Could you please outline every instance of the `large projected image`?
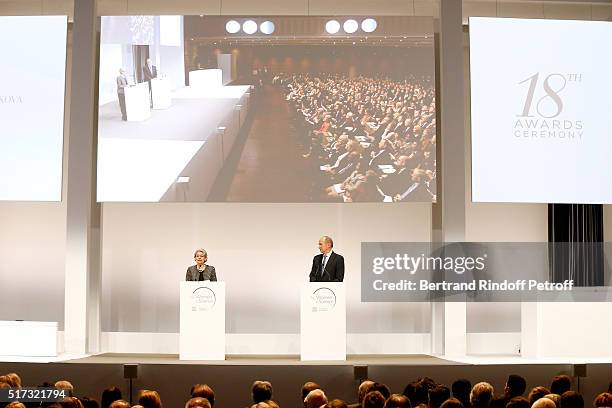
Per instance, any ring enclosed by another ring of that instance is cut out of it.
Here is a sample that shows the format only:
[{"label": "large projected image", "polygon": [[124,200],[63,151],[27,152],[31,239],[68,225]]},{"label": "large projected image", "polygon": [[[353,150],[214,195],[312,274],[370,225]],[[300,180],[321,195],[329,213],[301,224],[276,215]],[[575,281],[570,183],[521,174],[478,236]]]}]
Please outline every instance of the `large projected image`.
[{"label": "large projected image", "polygon": [[102,41],[100,55],[100,76],[98,201],[283,202],[431,202],[436,200],[436,112],[432,18],[411,17],[367,19],[300,17],[247,18],[203,16],[126,16],[102,18]]},{"label": "large projected image", "polygon": [[64,105],[67,33],[67,16],[6,17],[2,16],[0,22],[0,200],[23,201],[61,201],[62,183],[62,162],[64,127]]},{"label": "large projected image", "polygon": [[609,104],[606,97],[612,92],[612,56],[607,51],[612,41],[612,23],[608,22],[486,18],[470,18],[471,123],[472,131],[472,200],[484,202],[593,203],[612,203],[612,186],[609,181],[612,165],[606,154],[612,149],[612,126],[609,120]]}]

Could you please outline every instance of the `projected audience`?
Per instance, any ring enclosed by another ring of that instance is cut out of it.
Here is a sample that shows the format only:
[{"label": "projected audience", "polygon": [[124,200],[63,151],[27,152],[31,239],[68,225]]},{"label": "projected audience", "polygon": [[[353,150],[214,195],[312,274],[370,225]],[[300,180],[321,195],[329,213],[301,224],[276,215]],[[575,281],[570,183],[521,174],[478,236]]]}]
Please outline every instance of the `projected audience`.
[{"label": "projected audience", "polygon": [[418,80],[413,78],[400,81],[383,78],[350,77],[336,74],[297,74],[293,75],[278,75],[273,78],[273,84],[281,87],[295,114],[300,143],[304,148],[304,158],[308,160],[313,173],[312,200],[317,201],[323,199],[342,201],[432,201],[436,199],[436,131],[434,83],[428,78]]},{"label": "projected audience", "polygon": [[[528,393],[528,400],[525,396],[527,380],[518,375],[509,375],[505,389],[497,394],[489,382],[478,382],[473,386],[468,379],[456,379],[450,388],[428,377],[422,377],[407,384],[402,393],[392,393],[387,385],[370,380],[362,381],[357,390],[357,400],[353,402],[346,402],[340,399],[330,397],[330,393],[317,383],[308,380],[301,388],[296,387],[295,401],[301,400],[304,408],[477,408],[514,408],[518,407],[533,408],[585,408],[584,396],[571,389],[571,378],[564,376],[560,381],[556,376],[550,389],[563,390],[562,394],[542,394],[549,389],[540,385],[533,387]],[[253,381],[250,391],[244,388],[244,406],[255,408],[281,408],[274,399],[272,383],[264,380]],[[189,392],[184,392],[185,408],[213,408],[217,406],[224,406],[221,395],[221,405],[216,404],[217,396],[209,384],[194,384]],[[122,398],[121,391],[115,386],[102,391],[100,408],[130,408],[130,404]],[[156,390],[141,390],[138,394],[137,404],[131,408],[162,408],[162,398]],[[46,408],[80,408],[99,405],[94,398],[70,396]],[[591,405],[595,408],[612,407],[612,382],[609,392],[603,391],[595,396]],[[22,388],[21,378],[15,373],[0,375],[0,388]],[[67,380],[55,382],[55,386],[70,384],[70,390],[76,395],[81,395]],[[22,404],[12,402],[1,405],[12,408],[24,408]],[[46,382],[40,386],[53,386],[53,382]],[[176,390],[176,383],[171,383],[172,390]],[[142,385],[146,384],[145,379],[141,379]],[[561,382],[561,389],[555,388]]]}]

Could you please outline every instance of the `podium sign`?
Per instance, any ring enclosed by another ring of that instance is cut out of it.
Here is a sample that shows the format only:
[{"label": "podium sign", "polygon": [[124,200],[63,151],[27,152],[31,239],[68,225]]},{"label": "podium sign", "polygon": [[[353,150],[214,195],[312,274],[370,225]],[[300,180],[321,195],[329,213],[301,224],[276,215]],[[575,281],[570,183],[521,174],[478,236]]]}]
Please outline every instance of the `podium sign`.
[{"label": "podium sign", "polygon": [[344,283],[334,282],[309,282],[303,284],[301,290],[301,360],[346,360],[346,296]]},{"label": "podium sign", "polygon": [[180,319],[179,352],[180,360],[225,360],[225,282],[218,282],[204,281],[200,282],[180,282]]}]

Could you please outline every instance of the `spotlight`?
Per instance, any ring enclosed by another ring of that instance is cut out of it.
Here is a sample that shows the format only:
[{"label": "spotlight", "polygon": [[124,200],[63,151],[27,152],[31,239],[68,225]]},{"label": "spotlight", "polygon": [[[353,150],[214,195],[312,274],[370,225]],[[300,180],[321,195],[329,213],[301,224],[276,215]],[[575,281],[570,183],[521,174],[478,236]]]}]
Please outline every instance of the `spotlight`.
[{"label": "spotlight", "polygon": [[273,22],[271,21],[264,21],[264,22],[260,24],[260,31],[264,34],[269,35],[273,33],[275,29],[275,26]]},{"label": "spotlight", "polygon": [[369,33],[373,32],[377,29],[377,24],[376,20],[371,18],[366,18],[368,19],[363,20],[361,24],[361,27],[364,32]]},{"label": "spotlight", "polygon": [[327,33],[330,34],[335,34],[339,32],[340,28],[340,24],[338,21],[334,20],[329,20],[326,24],[325,28]]},{"label": "spotlight", "polygon": [[350,34],[354,33],[358,30],[359,26],[359,25],[356,20],[351,19],[344,21],[343,28],[345,32]]},{"label": "spotlight", "polygon": [[257,30],[258,27],[256,22],[252,20],[248,20],[243,23],[242,28],[245,33],[251,35],[249,34],[254,34]]},{"label": "spotlight", "polygon": [[231,20],[226,23],[226,31],[231,34],[233,34],[237,33],[240,29],[240,23],[234,20]]}]

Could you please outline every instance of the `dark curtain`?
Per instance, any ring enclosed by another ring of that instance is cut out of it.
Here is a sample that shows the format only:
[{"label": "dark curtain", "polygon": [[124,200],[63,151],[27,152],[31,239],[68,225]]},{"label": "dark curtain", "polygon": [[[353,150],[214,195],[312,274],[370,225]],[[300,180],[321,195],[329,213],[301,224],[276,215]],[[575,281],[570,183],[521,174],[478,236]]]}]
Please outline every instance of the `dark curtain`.
[{"label": "dark curtain", "polygon": [[574,286],[604,286],[603,209],[602,205],[592,204],[548,204],[548,213],[549,265],[551,282],[562,282],[568,279],[574,279]]}]

